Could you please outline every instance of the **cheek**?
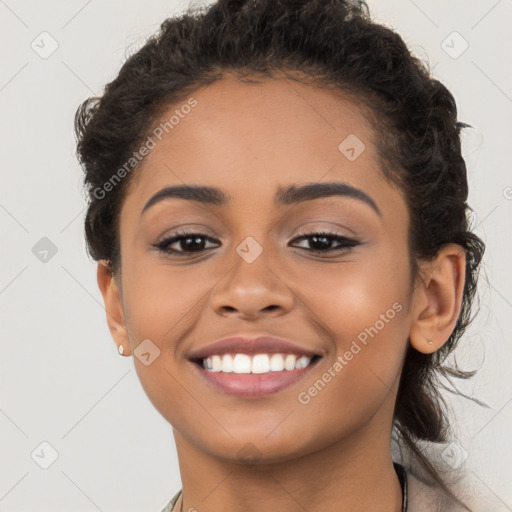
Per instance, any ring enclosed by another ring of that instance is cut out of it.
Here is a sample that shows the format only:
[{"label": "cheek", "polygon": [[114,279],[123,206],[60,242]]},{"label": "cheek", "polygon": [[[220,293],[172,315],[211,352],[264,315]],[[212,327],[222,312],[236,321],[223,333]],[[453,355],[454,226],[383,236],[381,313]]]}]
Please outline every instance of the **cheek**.
[{"label": "cheek", "polygon": [[[407,310],[406,304],[409,286],[408,262],[406,257],[383,247],[377,252],[369,251],[359,259],[334,265],[311,265],[307,271],[301,273],[301,297],[307,300],[308,314],[314,314],[321,323],[337,341],[337,348],[342,351],[346,343],[377,323],[377,328],[386,337],[393,331],[400,331],[407,322],[404,314],[397,314],[396,309]],[[397,306],[393,307],[396,302],[402,307]]]},{"label": "cheek", "polygon": [[[206,306],[208,298],[208,291],[212,289],[216,282],[211,273],[205,266],[189,267],[167,266],[165,262],[153,260],[151,265],[136,264],[130,265],[126,264],[127,273],[123,280],[126,319],[129,324],[133,339],[132,343],[138,344],[141,339],[148,338],[158,340],[179,340],[184,334],[197,319]],[[166,345],[160,350],[173,348]]]},{"label": "cheek", "polygon": [[311,394],[305,387],[305,401],[312,397],[311,405],[320,409],[329,408],[332,412],[333,426],[346,417],[347,410],[356,417],[361,418],[375,410],[383,401],[399,375],[406,347],[409,330],[408,303],[409,282],[408,261],[405,256],[389,250],[375,254],[366,260],[341,265],[331,272],[313,270],[305,274],[309,283],[304,287],[308,289],[308,310],[314,313],[319,324],[328,334],[332,344],[322,381],[315,387],[312,382]]}]

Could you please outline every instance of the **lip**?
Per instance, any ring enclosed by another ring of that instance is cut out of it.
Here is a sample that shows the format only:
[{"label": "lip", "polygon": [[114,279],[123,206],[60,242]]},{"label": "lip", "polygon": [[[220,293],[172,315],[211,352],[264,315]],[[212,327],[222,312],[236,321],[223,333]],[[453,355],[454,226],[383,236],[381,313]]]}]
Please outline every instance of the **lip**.
[{"label": "lip", "polygon": [[216,341],[191,353],[187,356],[189,360],[199,360],[217,354],[225,354],[229,353],[233,354],[240,353],[251,355],[262,353],[267,353],[271,354],[278,353],[287,353],[294,354],[298,356],[304,355],[310,357],[321,354],[305,348],[286,340],[267,336],[259,336],[254,338],[250,338],[245,336],[234,336]]},{"label": "lip", "polygon": [[[197,350],[191,352],[187,357],[200,378],[210,386],[224,394],[242,398],[259,398],[279,392],[293,385],[310,373],[318,364],[324,353],[311,350],[292,342],[278,338],[263,335],[258,337],[236,336],[222,339],[211,343]],[[241,353],[251,355],[263,353],[268,354],[280,353],[287,354],[293,354],[299,357],[303,355],[314,359],[308,366],[304,368],[259,374],[242,374],[218,372],[212,372],[202,367],[201,361],[205,358],[213,355]]]},{"label": "lip", "polygon": [[272,372],[261,374],[243,374],[216,372],[212,372],[207,370],[196,363],[191,363],[195,370],[206,383],[222,393],[236,397],[258,399],[279,392],[291,386],[301,380],[319,364],[320,358],[313,361],[305,368]]}]

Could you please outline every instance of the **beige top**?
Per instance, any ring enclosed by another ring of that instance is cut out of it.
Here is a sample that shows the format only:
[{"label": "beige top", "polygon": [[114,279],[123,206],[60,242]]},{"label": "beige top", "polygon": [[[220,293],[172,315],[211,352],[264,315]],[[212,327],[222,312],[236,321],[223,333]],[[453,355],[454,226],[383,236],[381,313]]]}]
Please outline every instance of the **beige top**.
[{"label": "beige top", "polygon": [[181,493],[181,490],[175,494],[171,500],[165,507],[161,512],[172,512],[172,510],[178,499]]}]

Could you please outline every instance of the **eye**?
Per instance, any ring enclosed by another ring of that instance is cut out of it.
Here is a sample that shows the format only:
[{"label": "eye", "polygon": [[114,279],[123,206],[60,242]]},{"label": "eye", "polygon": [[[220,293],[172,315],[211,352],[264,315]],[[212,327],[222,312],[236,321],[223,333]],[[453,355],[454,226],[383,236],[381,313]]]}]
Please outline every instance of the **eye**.
[{"label": "eye", "polygon": [[[310,245],[312,241],[313,248],[309,249],[309,252],[317,253],[344,252],[348,252],[358,245],[360,245],[360,242],[335,232],[325,231],[320,232],[312,232],[308,233],[302,232],[293,240],[307,240]],[[332,243],[336,243],[339,245],[332,247]]]},{"label": "eye", "polygon": [[[165,254],[170,254],[182,256],[187,254],[200,253],[205,250],[205,241],[214,241],[205,234],[185,231],[179,231],[171,237],[169,237],[153,245],[159,251]],[[171,247],[173,244],[181,248],[181,251]]]}]

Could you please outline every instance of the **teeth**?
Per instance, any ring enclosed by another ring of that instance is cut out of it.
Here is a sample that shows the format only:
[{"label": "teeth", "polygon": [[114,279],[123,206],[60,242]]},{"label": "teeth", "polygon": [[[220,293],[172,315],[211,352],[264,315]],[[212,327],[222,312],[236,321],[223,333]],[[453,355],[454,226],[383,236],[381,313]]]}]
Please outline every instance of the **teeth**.
[{"label": "teeth", "polygon": [[293,354],[256,354],[252,357],[246,354],[239,353],[233,355],[229,354],[215,355],[208,357],[203,360],[203,368],[213,372],[219,372],[245,374],[260,374],[285,370],[288,371],[305,368],[310,364],[311,358],[304,356],[298,357]]},{"label": "teeth", "polygon": [[284,362],[283,355],[281,354],[273,354],[270,359],[270,370],[273,371],[283,371],[284,369]]},{"label": "teeth", "polygon": [[236,354],[233,360],[233,372],[238,374],[245,373],[251,373],[251,359],[249,355],[245,354]]},{"label": "teeth", "polygon": [[231,355],[230,354],[226,354],[222,357],[221,370],[223,372],[233,372],[233,359]]},{"label": "teeth", "polygon": [[305,356],[301,356],[296,362],[295,365],[295,369],[299,369],[304,368],[308,365],[311,360],[311,359]]},{"label": "teeth", "polygon": [[211,359],[212,359],[212,371],[217,372],[221,371],[221,357],[218,355],[213,355]]},{"label": "teeth", "polygon": [[266,373],[270,372],[270,363],[269,358],[267,354],[258,354],[253,356],[252,363],[252,373]]},{"label": "teeth", "polygon": [[295,369],[296,357],[296,356],[292,354],[288,354],[285,359],[284,362],[284,368],[289,371]]}]

